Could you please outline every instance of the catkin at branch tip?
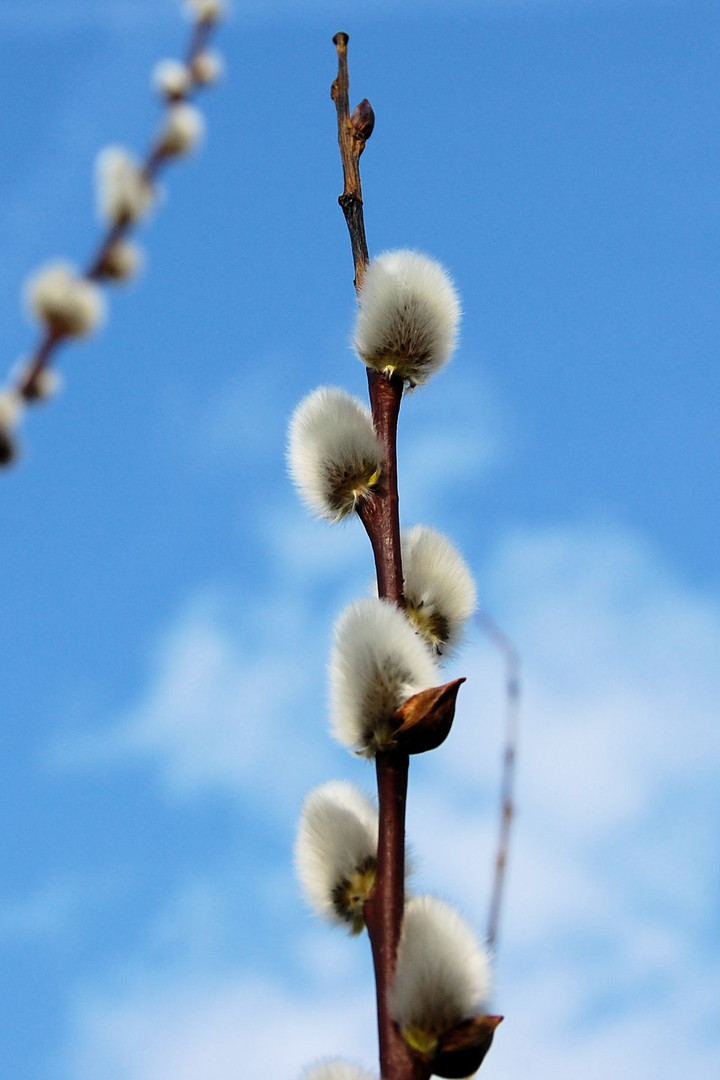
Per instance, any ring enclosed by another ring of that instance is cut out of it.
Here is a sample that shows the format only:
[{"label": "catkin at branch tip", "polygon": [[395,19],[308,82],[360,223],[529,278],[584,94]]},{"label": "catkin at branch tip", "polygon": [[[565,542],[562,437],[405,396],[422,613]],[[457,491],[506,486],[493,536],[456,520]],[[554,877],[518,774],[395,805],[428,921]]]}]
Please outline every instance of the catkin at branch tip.
[{"label": "catkin at branch tip", "polygon": [[392,747],[395,732],[394,716],[399,707],[412,695],[437,684],[438,679],[434,661],[403,612],[390,602],[376,598],[366,598],[354,602],[341,615],[336,625],[334,644],[330,660],[332,731],[339,742],[359,754],[371,757],[379,750]]},{"label": "catkin at branch tip", "polygon": [[401,536],[405,602],[407,615],[418,631],[436,653],[447,655],[459,645],[466,622],[476,609],[477,597],[475,584],[471,573],[461,555],[447,537],[435,530],[425,526],[416,526],[404,532]]},{"label": "catkin at branch tip", "polygon": [[491,982],[490,960],[468,925],[454,908],[431,895],[411,898],[405,908],[394,981],[390,991],[389,1002],[393,1016],[403,1031],[420,1032],[428,1036],[438,1036],[463,1021],[486,1011]]},{"label": "catkin at branch tip", "polygon": [[295,862],[299,880],[308,903],[318,914],[332,922],[348,926],[354,932],[359,932],[364,928],[363,905],[374,883],[377,849],[378,819],[376,807],[364,794],[350,784],[340,781],[331,781],[309,792],[303,807],[295,847]]},{"label": "catkin at branch tip", "polygon": [[324,387],[316,390],[298,405],[290,420],[287,458],[290,475],[307,506],[318,516],[333,521],[338,521],[352,513],[362,500],[369,498],[381,475],[383,456],[382,446],[375,432],[369,409],[359,400],[336,388]]},{"label": "catkin at branch tip", "polygon": [[367,366],[387,374],[398,376],[412,386],[423,383],[447,362],[456,344],[460,310],[459,300],[449,275],[439,263],[420,253],[408,250],[385,252],[372,260],[366,270],[359,296],[359,306],[354,337],[354,348]]}]

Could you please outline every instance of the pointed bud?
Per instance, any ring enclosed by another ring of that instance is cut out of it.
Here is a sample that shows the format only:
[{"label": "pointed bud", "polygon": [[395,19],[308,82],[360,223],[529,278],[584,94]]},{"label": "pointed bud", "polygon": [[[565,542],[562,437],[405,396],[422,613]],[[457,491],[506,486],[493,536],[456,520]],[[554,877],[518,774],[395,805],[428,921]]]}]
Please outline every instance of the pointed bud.
[{"label": "pointed bud", "polygon": [[423,753],[437,748],[445,741],[451,729],[454,718],[457,694],[460,686],[466,679],[460,678],[441,686],[422,691],[407,700],[396,714],[397,724],[396,739],[397,745],[410,754]]},{"label": "pointed bud", "polygon": [[448,655],[459,644],[467,621],[476,609],[477,597],[473,578],[463,558],[447,538],[435,530],[424,526],[416,526],[402,534],[402,561],[404,577],[404,591],[407,615],[435,653]]},{"label": "pointed bud", "polygon": [[69,264],[59,262],[47,265],[30,278],[26,286],[26,298],[32,312],[50,333],[58,337],[88,335],[98,326],[104,316],[105,308],[102,294],[95,284],[79,276]]},{"label": "pointed bud", "polygon": [[490,963],[487,955],[477,942],[471,929],[456,911],[444,902],[430,896],[414,897],[406,905],[394,979],[389,998],[391,1011],[407,1043],[418,1053],[431,1061],[436,1055],[441,1037],[463,1022],[485,1012],[485,1004],[490,990]]},{"label": "pointed bud", "polygon": [[376,808],[361,792],[348,783],[338,781],[327,783],[313,790],[306,799],[303,808],[295,848],[295,861],[299,879],[309,905],[324,918],[350,927],[352,933],[360,933],[364,927],[364,903],[374,884],[377,849],[378,818]]},{"label": "pointed bud", "polygon": [[340,1059],[333,1059],[308,1068],[303,1074],[302,1080],[375,1080],[371,1076],[359,1068]]},{"label": "pointed bud", "polygon": [[158,62],[153,69],[152,82],[155,89],[163,98],[169,101],[176,101],[182,99],[189,91],[193,81],[190,69],[183,63],[175,59],[165,59]]},{"label": "pointed bud", "polygon": [[189,154],[196,148],[203,136],[205,127],[203,116],[196,107],[184,101],[171,104],[167,111],[164,124],[159,133],[157,140],[157,150],[166,156],[183,156]]},{"label": "pointed bud", "polygon": [[142,168],[126,150],[120,147],[112,146],[101,151],[96,160],[96,179],[99,215],[111,225],[132,224],[144,217],[152,205],[154,198],[153,186],[144,174]]},{"label": "pointed bud", "polygon": [[446,363],[455,346],[460,312],[459,300],[449,276],[439,263],[417,252],[402,250],[383,254],[372,260],[367,268],[359,297],[359,306],[354,339],[355,350],[366,365],[387,375],[394,375],[406,381],[411,386],[422,384]]},{"label": "pointed bud", "polygon": [[368,597],[351,604],[340,616],[335,629],[335,639],[330,661],[333,725],[333,735],[344,745],[365,756],[372,757],[377,751],[391,748],[395,743],[398,709],[413,695],[434,685],[438,678],[432,659],[402,611],[388,601]]},{"label": "pointed bud", "polygon": [[363,99],[355,108],[350,117],[350,122],[357,136],[365,142],[370,138],[374,129],[375,121],[375,115],[371,105],[367,99]]},{"label": "pointed bud", "polygon": [[319,388],[303,400],[294,412],[290,422],[288,448],[288,465],[291,476],[308,507],[318,516],[337,522],[357,509],[359,503],[370,497],[380,478],[383,458],[383,449],[374,429],[370,411],[362,402],[336,388]]}]

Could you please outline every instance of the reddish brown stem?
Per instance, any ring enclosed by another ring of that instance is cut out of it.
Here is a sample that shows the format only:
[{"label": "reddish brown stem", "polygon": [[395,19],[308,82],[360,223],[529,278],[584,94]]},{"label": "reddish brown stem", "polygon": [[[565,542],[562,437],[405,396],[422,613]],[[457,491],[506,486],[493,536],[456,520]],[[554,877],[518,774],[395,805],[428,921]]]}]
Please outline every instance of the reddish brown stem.
[{"label": "reddish brown stem", "polygon": [[[17,376],[16,390],[28,403],[36,399],[35,384],[42,371],[50,365],[53,356],[59,346],[67,338],[47,331]],[[103,263],[114,243],[124,238],[132,230],[132,223],[128,221],[111,225],[102,237],[82,276],[91,281],[103,280]],[[189,67],[198,55],[205,49],[215,27],[213,22],[200,22],[193,25],[184,61]],[[148,181],[153,182],[168,159],[166,154],[153,145],[149,150],[140,168]]]},{"label": "reddish brown stem", "polygon": [[[392,1018],[388,1003],[388,994],[394,975],[403,914],[405,886],[405,816],[409,759],[407,753],[394,750],[376,754],[379,811],[377,871],[374,889],[364,908],[372,951],[376,984],[380,1066],[382,1080],[427,1080],[430,1068],[411,1053]],[[399,522],[396,449],[398,416],[403,392],[403,381],[368,371],[368,383],[374,425],[384,448],[382,477],[376,493],[360,507],[359,514],[370,539],[374,555],[379,596],[404,608],[403,582]],[[338,135],[345,188],[339,199],[349,232],[354,263],[356,292],[360,292],[368,257],[359,166],[359,160],[375,121],[368,101],[364,101],[350,115],[347,55],[348,34],[340,33],[333,38],[338,58],[338,73],[330,92],[337,109]]]}]

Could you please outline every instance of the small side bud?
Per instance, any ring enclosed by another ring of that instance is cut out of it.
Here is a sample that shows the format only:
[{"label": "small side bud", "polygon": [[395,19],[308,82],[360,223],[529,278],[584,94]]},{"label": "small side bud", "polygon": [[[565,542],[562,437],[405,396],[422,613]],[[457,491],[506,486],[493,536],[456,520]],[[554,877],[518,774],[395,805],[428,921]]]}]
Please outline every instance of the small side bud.
[{"label": "small side bud", "polygon": [[163,59],[156,64],[152,74],[152,84],[156,91],[165,99],[172,102],[180,100],[186,96],[192,85],[193,78],[190,69],[183,63],[175,59]]},{"label": "small side bud", "polygon": [[374,429],[370,411],[363,403],[339,389],[326,387],[317,389],[299,404],[290,420],[287,459],[290,474],[307,506],[318,516],[333,521],[338,521],[355,511],[360,503],[370,497],[379,481],[382,469],[383,449]]},{"label": "small side bud", "polygon": [[51,367],[45,366],[36,373],[30,382],[23,386],[23,399],[30,404],[38,404],[54,398],[61,390],[63,383],[60,373]]},{"label": "small side bud", "polygon": [[447,362],[455,346],[460,312],[459,300],[449,276],[439,263],[417,252],[402,250],[383,254],[372,260],[366,270],[359,298],[359,307],[354,338],[355,350],[366,365],[387,375],[394,375],[404,380],[411,386],[423,384]]},{"label": "small side bud", "polygon": [[191,18],[199,23],[211,24],[220,20],[224,16],[226,5],[224,0],[186,0],[185,8],[188,14]]},{"label": "small side bud", "polygon": [[490,961],[468,925],[452,907],[430,895],[409,899],[405,909],[394,980],[389,997],[390,1008],[405,1040],[415,1052],[429,1061],[433,1061],[439,1049],[441,1039],[459,1025],[485,1012],[490,986]]},{"label": "small side bud", "polygon": [[118,284],[124,283],[136,276],[142,266],[143,259],[141,249],[129,241],[117,239],[106,251],[98,267],[98,277],[104,280]]},{"label": "small side bud", "polygon": [[196,107],[186,102],[181,101],[170,106],[167,111],[164,124],[161,129],[157,138],[157,150],[167,156],[183,156],[192,152],[198,145],[203,136],[205,127],[203,116]]},{"label": "small side bud", "polygon": [[374,129],[375,121],[375,116],[374,111],[368,99],[363,99],[355,108],[350,117],[350,122],[356,134],[361,140],[366,141],[370,138]]},{"label": "small side bud", "polygon": [[193,80],[197,85],[206,86],[216,83],[222,77],[224,70],[223,56],[214,51],[206,50],[197,54],[191,62],[190,69]]},{"label": "small side bud", "polygon": [[43,268],[30,278],[26,286],[26,298],[31,311],[52,335],[59,337],[72,336],[81,337],[89,334],[98,327],[104,316],[105,308],[102,294],[95,284],[79,276],[68,263],[53,263]]},{"label": "small side bud", "polygon": [[299,880],[308,903],[318,914],[332,922],[347,926],[355,935],[364,929],[364,904],[374,884],[377,852],[378,818],[376,809],[364,795],[350,784],[338,781],[327,783],[313,790],[306,799],[303,808],[295,848],[295,861]]},{"label": "small side bud", "polygon": [[351,604],[341,615],[336,625],[334,644],[329,665],[332,696],[333,733],[339,742],[361,755],[372,757],[377,751],[393,748],[398,724],[397,711],[414,694],[434,686],[438,676],[433,660],[402,611],[390,602],[375,598],[367,598]]},{"label": "small side bud", "polygon": [[154,198],[153,186],[144,174],[142,168],[126,150],[120,147],[111,146],[106,148],[98,155],[96,163],[96,176],[99,215],[113,226],[135,223],[144,217],[153,204]]},{"label": "small side bud", "polygon": [[302,1080],[375,1080],[371,1076],[359,1068],[340,1059],[332,1059],[307,1068],[302,1075]]},{"label": "small side bud", "polygon": [[436,530],[423,526],[417,526],[404,532],[401,539],[406,611],[412,623],[435,653],[448,655],[460,644],[465,624],[476,609],[477,597],[473,577],[461,555],[448,539]]}]

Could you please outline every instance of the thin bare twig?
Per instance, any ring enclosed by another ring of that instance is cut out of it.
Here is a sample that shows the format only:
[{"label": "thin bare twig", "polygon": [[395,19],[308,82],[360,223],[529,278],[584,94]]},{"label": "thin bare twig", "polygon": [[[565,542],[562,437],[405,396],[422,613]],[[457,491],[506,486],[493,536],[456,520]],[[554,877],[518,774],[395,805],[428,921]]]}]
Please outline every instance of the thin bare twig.
[{"label": "thin bare twig", "polygon": [[[47,329],[17,375],[14,388],[17,394],[30,404],[38,398],[37,381],[43,370],[49,366],[60,345],[69,339],[65,336]],[[116,242],[123,239],[132,231],[134,222],[123,221],[110,225],[102,236],[82,275],[87,280],[98,281],[103,279],[103,269],[109,253]],[[215,23],[200,21],[193,25],[185,55],[185,63],[189,68],[198,56],[204,51],[215,28]],[[153,183],[170,156],[152,144],[140,166],[143,177]]]},{"label": "thin bare twig", "polygon": [[497,946],[499,923],[503,900],[512,826],[515,812],[514,792],[521,696],[519,655],[514,645],[487,613],[481,612],[478,618],[482,629],[501,653],[505,663],[505,708],[499,831],[486,937],[488,950],[495,953]]},{"label": "thin bare twig", "polygon": [[[365,905],[365,918],[372,950],[376,984],[380,1064],[382,1080],[427,1080],[430,1068],[412,1054],[393,1021],[388,1005],[388,994],[394,975],[404,907],[405,877],[405,816],[409,759],[406,752],[394,750],[376,754],[379,811],[378,852],[375,886]],[[404,382],[369,371],[368,378],[373,422],[385,450],[381,484],[372,498],[359,511],[372,545],[376,568],[379,596],[404,607],[397,485],[396,443],[397,422]],[[338,136],[345,186],[339,200],[349,232],[354,263],[356,292],[360,292],[368,257],[364,220],[359,160],[374,126],[374,113],[366,99],[350,115],[347,55],[348,34],[338,32],[333,39],[338,56],[338,73],[330,91],[337,110]]]}]

